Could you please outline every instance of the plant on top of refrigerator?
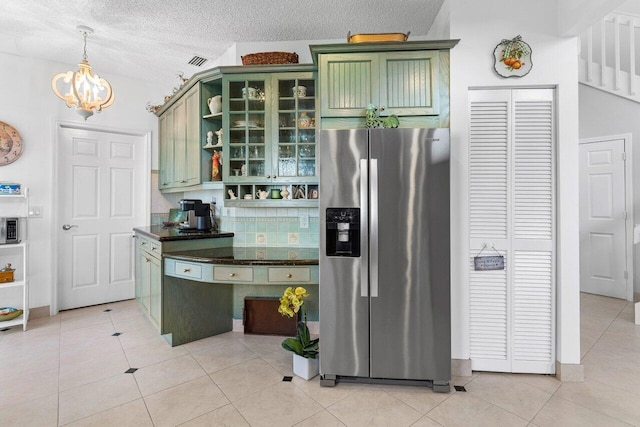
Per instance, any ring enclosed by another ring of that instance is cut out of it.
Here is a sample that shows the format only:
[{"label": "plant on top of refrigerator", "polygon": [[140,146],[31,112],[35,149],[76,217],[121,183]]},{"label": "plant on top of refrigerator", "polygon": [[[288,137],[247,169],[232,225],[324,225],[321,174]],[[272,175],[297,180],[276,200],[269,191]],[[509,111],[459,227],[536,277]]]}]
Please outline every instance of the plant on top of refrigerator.
[{"label": "plant on top of refrigerator", "polygon": [[304,303],[304,298],[309,296],[305,288],[301,287],[292,288],[288,287],[284,292],[280,300],[280,305],[277,311],[282,315],[292,318],[297,315],[300,309],[303,309],[303,320],[298,321],[297,326],[297,335],[292,338],[286,338],[282,343],[283,348],[305,358],[312,359],[316,359],[318,353],[319,343],[319,337],[312,340],[306,322],[306,310],[302,307]]}]

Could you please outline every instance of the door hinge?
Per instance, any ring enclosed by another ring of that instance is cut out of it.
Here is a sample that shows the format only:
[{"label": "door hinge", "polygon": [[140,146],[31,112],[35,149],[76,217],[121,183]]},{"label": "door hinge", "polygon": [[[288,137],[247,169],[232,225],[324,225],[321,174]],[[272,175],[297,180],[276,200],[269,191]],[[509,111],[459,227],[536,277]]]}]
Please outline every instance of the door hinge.
[{"label": "door hinge", "polygon": [[624,278],[627,279],[628,279],[628,271],[625,270],[624,273]]},{"label": "door hinge", "polygon": [[626,161],[626,152],[622,152],[622,160],[625,161]]},{"label": "door hinge", "polygon": [[625,210],[624,215],[624,219],[627,220],[627,213]]}]

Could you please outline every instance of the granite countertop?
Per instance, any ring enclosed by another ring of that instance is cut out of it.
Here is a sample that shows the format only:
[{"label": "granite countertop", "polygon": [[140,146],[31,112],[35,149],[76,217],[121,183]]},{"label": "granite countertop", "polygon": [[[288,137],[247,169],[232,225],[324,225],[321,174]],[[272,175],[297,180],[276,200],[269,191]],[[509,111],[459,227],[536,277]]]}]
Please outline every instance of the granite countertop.
[{"label": "granite countertop", "polygon": [[319,248],[263,247],[226,247],[222,248],[216,248],[175,252],[163,253],[163,257],[186,261],[217,264],[246,265],[318,265],[319,252]]},{"label": "granite countertop", "polygon": [[137,227],[133,229],[135,232],[158,241],[171,241],[182,240],[203,239],[214,238],[233,237],[234,233],[221,231],[219,232],[194,230],[192,231],[181,230],[175,227],[165,227],[161,225],[154,225],[156,226]]}]

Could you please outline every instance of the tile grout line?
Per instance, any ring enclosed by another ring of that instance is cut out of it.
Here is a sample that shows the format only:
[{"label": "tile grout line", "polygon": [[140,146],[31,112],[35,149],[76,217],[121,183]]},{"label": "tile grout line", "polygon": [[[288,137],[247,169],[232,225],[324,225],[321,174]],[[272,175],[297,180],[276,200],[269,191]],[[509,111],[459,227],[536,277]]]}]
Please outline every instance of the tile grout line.
[{"label": "tile grout line", "polygon": [[[145,409],[153,426],[155,426],[155,423],[147,405],[146,399],[145,400],[134,372],[130,374],[133,378],[143,403],[145,405]],[[117,336],[121,349],[122,350],[128,365],[129,369],[132,369],[131,363],[127,354],[123,346],[120,336]],[[113,316],[111,315],[112,311],[108,313],[114,329],[117,333],[115,322],[113,320]]]},{"label": "tile grout line", "polygon": [[[527,422],[527,423],[531,423],[533,421],[527,419],[521,415],[515,413],[510,410],[498,405],[483,398],[481,394],[475,394],[474,392],[474,397],[476,397],[491,405],[496,407],[509,413]],[[467,383],[468,384],[474,381],[482,375],[482,373],[480,373],[477,377]],[[509,381],[513,380],[509,377]],[[494,372],[490,372],[488,373],[492,373]],[[466,392],[469,393],[469,391]]]},{"label": "tile grout line", "polygon": [[[622,313],[629,303],[629,301],[625,301],[625,303],[619,310],[612,318],[612,320],[608,323],[606,327],[603,331],[580,360],[581,364],[587,356],[598,343],[609,329],[615,321],[615,320],[619,318]],[[580,332],[582,333],[582,329]],[[582,307],[581,308],[582,311]]]}]

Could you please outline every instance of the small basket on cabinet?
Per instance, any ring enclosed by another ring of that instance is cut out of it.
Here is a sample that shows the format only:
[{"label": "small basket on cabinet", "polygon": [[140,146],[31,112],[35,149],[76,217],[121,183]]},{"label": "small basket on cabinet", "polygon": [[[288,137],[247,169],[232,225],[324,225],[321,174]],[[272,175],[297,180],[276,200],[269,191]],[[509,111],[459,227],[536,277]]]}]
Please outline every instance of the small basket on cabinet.
[{"label": "small basket on cabinet", "polygon": [[278,64],[298,64],[298,56],[294,51],[293,53],[287,52],[260,52],[258,53],[253,53],[245,55],[241,57],[243,65],[255,65]]}]

